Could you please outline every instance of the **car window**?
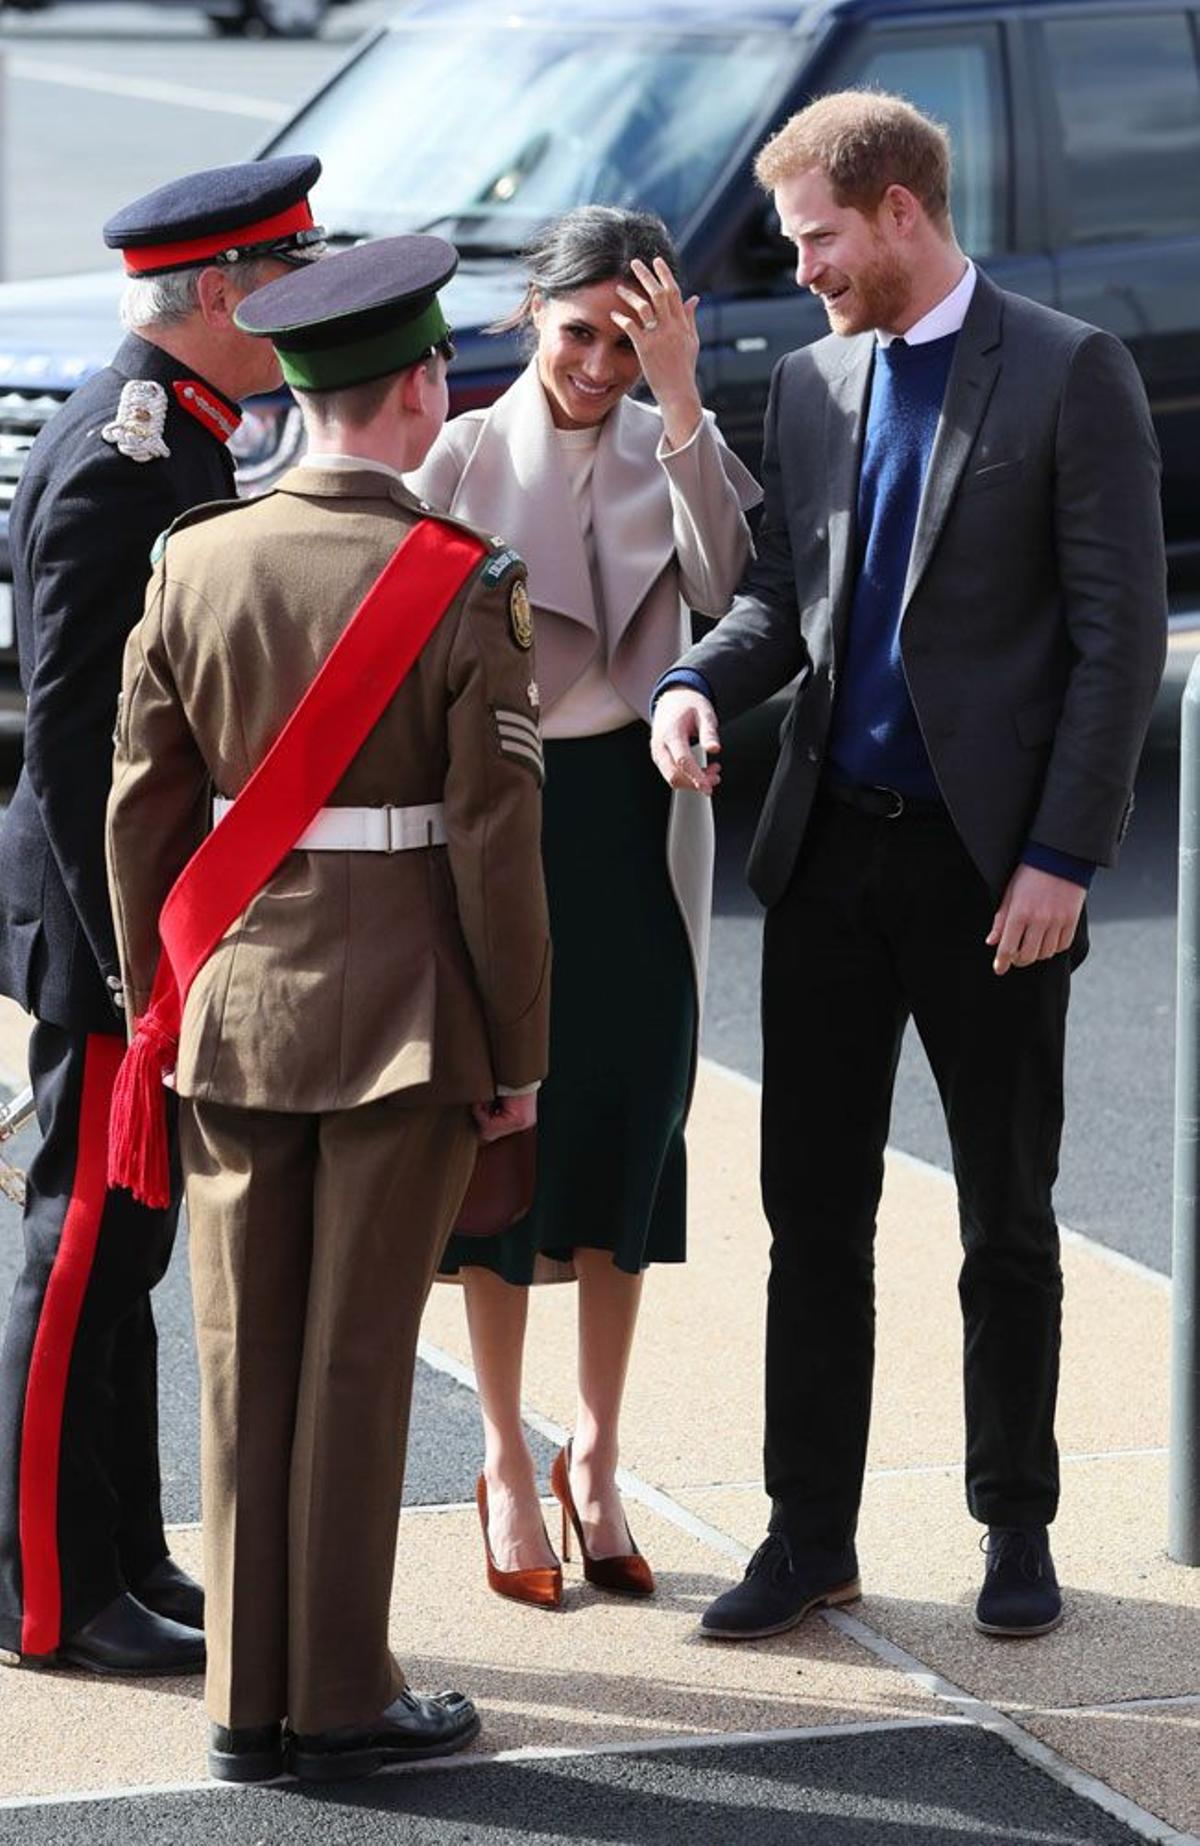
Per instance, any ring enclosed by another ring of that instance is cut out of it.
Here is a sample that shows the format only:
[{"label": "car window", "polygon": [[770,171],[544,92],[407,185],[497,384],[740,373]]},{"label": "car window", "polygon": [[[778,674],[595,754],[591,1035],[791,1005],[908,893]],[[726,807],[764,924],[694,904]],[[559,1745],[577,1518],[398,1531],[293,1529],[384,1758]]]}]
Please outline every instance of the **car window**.
[{"label": "car window", "polygon": [[1181,236],[1200,231],[1200,82],[1190,24],[1183,12],[1146,11],[1134,16],[1052,20],[1042,27],[1059,120],[1066,179],[1067,241],[1074,243]]},{"label": "car window", "polygon": [[291,124],[269,151],[319,153],[325,173],[314,195],[317,214],[332,229],[378,234],[429,224],[469,251],[472,244],[516,248],[537,224],[580,203],[604,203],[656,210],[677,234],[708,197],[734,149],[755,126],[789,74],[790,42],[773,33],[693,34],[531,27],[514,20],[457,34],[402,26],[386,33]]},{"label": "car window", "polygon": [[1003,219],[1005,133],[998,37],[989,29],[968,29],[960,34],[946,31],[882,33],[861,52],[847,80],[856,88],[876,87],[905,97],[948,128],[953,150],[951,204],[956,231],[963,249],[981,259],[996,254],[1006,243]]}]

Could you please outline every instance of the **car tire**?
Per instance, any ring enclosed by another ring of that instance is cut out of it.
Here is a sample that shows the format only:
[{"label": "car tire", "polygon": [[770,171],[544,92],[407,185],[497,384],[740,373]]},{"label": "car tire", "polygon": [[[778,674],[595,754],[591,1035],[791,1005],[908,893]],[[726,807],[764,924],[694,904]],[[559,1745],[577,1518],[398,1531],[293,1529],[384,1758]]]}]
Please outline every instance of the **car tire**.
[{"label": "car tire", "polygon": [[208,24],[218,38],[234,38],[243,36],[246,28],[245,16],[240,12],[236,14],[207,14]]},{"label": "car tire", "polygon": [[328,0],[243,0],[242,29],[243,36],[294,39],[312,38],[318,34],[328,12]]}]

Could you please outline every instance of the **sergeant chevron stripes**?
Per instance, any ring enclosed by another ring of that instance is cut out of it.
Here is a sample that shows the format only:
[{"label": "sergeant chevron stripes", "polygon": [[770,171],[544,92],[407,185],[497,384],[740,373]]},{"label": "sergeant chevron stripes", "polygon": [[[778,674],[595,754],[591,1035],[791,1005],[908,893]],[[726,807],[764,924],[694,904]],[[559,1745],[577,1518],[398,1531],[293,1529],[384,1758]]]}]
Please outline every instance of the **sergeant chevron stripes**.
[{"label": "sergeant chevron stripes", "polygon": [[493,715],[496,722],[501,752],[523,762],[534,770],[540,783],[544,778],[544,764],[540,731],[537,721],[527,714],[505,708],[493,708]]}]

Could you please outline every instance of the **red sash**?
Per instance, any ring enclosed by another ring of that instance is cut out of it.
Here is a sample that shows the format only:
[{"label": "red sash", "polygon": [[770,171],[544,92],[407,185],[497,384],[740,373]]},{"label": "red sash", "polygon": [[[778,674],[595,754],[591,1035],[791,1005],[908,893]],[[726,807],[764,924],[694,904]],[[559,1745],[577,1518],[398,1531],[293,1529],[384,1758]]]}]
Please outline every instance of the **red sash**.
[{"label": "red sash", "polygon": [[168,1152],[162,1079],[174,1068],[185,1000],[195,974],[318,813],[421,652],[444,613],[486,551],[480,540],[431,520],[417,523],[372,585],[286,724],[218,827],[208,835],[180,873],[164,903],[158,923],[162,947],[150,1000],[116,1078],[109,1132],[108,1185],[127,1188],[146,1206],[164,1208],[169,1204]]}]

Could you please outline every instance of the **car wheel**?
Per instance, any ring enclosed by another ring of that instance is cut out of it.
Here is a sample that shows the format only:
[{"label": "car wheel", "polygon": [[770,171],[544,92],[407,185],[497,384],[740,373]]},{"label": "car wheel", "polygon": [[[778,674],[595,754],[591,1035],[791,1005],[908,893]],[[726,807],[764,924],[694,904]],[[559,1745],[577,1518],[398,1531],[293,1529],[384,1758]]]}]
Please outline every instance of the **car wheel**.
[{"label": "car wheel", "polygon": [[244,0],[243,31],[247,36],[255,36],[298,39],[312,37],[318,33],[324,21],[328,7],[328,0]]}]

